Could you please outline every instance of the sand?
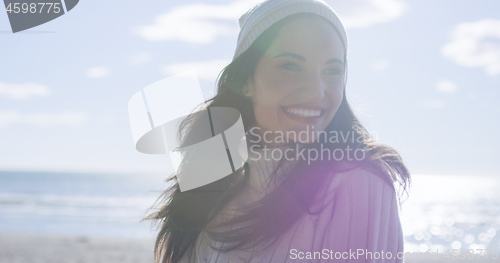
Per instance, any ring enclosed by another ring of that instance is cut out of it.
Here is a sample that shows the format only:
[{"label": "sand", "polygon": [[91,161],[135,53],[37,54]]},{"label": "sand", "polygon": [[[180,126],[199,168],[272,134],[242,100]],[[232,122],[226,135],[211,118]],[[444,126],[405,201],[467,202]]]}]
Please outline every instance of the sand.
[{"label": "sand", "polygon": [[81,237],[50,236],[19,234],[6,234],[0,233],[0,263],[101,263],[143,263],[153,263],[154,239],[108,238],[100,238],[80,236]]},{"label": "sand", "polygon": [[[18,234],[10,234],[0,233],[0,263],[116,263],[153,263],[153,259],[154,239],[111,238],[103,238],[80,236],[53,236]],[[463,262],[480,262],[487,263],[500,262],[500,258],[496,260],[483,258],[470,260],[464,259],[447,259],[441,256],[437,259],[431,259],[427,258],[415,259],[406,258],[404,263],[440,263]],[[298,262],[306,262],[306,260],[294,260]]]}]

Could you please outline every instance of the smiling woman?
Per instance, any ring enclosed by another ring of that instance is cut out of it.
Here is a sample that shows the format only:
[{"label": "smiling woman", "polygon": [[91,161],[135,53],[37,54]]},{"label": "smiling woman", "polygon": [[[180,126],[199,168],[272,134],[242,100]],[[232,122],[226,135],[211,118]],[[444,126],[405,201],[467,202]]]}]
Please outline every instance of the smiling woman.
[{"label": "smiling woman", "polygon": [[[391,147],[375,142],[353,113],[346,99],[347,57],[348,43],[344,27],[331,7],[319,0],[267,0],[251,9],[240,18],[241,29],[233,61],[222,72],[219,78],[217,96],[207,101],[209,107],[231,107],[239,110],[245,126],[247,145],[252,149],[244,166],[225,178],[200,188],[181,192],[175,177],[170,177],[174,185],[162,195],[165,204],[147,218],[162,222],[155,249],[156,262],[285,262],[303,259],[309,261],[402,262],[403,238],[394,183],[399,184],[405,191],[410,181],[410,175],[399,154]],[[189,145],[196,141],[196,130],[203,125],[198,114],[193,114],[184,120],[179,131],[184,135],[181,147]],[[349,140],[321,140],[322,134],[337,134]],[[351,151],[363,152],[362,158],[348,158]],[[289,152],[296,156],[307,156],[307,160],[290,157]],[[271,158],[262,158],[269,149]],[[323,158],[324,153],[337,158]],[[297,134],[306,138],[297,141]],[[176,175],[182,175],[182,168]],[[351,251],[356,251],[354,259]]]}]

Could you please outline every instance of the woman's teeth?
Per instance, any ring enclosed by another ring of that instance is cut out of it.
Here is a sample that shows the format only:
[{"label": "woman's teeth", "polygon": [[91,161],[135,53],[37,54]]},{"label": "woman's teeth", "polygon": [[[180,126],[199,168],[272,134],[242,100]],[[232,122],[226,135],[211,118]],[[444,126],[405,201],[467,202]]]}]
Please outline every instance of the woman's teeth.
[{"label": "woman's teeth", "polygon": [[321,115],[321,110],[311,110],[295,108],[286,109],[285,107],[285,111],[292,114],[303,117],[317,117]]}]

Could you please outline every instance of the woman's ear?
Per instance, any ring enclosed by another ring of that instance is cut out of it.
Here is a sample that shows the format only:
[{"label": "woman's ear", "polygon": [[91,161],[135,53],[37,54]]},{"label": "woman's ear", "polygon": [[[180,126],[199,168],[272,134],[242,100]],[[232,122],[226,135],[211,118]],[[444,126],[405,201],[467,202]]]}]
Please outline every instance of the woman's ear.
[{"label": "woman's ear", "polygon": [[248,97],[252,97],[254,95],[255,91],[254,92],[255,88],[254,85],[253,78],[249,77],[247,81],[244,85],[242,90],[244,95]]}]

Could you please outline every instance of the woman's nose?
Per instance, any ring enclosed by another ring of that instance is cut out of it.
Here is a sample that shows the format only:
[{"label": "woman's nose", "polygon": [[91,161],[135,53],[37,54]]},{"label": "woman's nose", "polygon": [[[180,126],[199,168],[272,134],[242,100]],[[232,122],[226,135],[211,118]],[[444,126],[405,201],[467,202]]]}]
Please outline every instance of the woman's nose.
[{"label": "woman's nose", "polygon": [[325,90],[326,86],[321,77],[321,74],[317,73],[312,74],[312,73],[307,76],[302,85],[301,94],[303,98],[310,102],[316,102],[324,98],[325,94]]}]

